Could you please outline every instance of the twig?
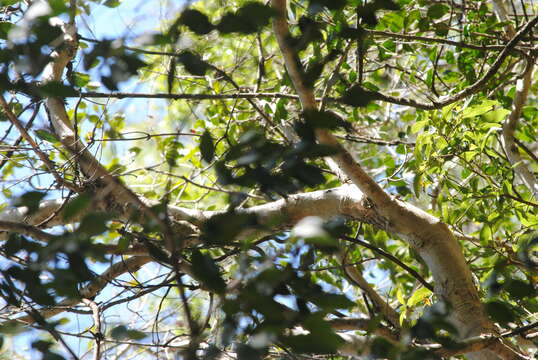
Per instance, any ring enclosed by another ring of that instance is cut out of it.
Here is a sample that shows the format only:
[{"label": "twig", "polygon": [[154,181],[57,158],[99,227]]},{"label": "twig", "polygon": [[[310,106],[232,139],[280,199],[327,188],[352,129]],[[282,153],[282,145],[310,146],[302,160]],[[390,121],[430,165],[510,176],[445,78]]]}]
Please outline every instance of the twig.
[{"label": "twig", "polygon": [[413,269],[408,266],[393,255],[362,240],[347,236],[341,236],[341,238],[345,240],[359,245],[365,247],[382,256],[395,263],[401,267],[420,282],[424,287],[433,292],[435,288],[430,284],[417,272]]}]

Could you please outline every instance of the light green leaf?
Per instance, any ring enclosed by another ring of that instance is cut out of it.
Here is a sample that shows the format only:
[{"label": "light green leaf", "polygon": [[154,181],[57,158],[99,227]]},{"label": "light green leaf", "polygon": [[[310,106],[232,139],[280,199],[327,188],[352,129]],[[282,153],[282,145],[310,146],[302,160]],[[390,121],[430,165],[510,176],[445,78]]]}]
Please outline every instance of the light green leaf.
[{"label": "light green leaf", "polygon": [[414,292],[407,302],[407,306],[412,307],[413,307],[428,297],[432,295],[432,292],[428,289],[424,287],[423,287]]},{"label": "light green leaf", "polygon": [[461,118],[470,118],[478,116],[494,110],[495,106],[499,104],[498,101],[489,100],[485,100],[479,104],[470,106],[463,110],[460,114]]}]

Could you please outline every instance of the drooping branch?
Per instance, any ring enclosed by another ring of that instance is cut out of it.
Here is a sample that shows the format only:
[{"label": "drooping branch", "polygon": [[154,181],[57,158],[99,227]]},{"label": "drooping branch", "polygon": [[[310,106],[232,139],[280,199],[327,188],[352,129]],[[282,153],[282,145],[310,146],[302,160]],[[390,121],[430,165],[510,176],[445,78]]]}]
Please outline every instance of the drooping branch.
[{"label": "drooping branch", "polygon": [[364,291],[379,311],[390,323],[393,327],[399,329],[399,315],[390,305],[386,300],[381,297],[378,293],[364,278],[360,271],[354,266],[349,266],[345,253],[341,251],[337,256],[342,266],[342,269],[352,282],[356,285],[363,291]]}]

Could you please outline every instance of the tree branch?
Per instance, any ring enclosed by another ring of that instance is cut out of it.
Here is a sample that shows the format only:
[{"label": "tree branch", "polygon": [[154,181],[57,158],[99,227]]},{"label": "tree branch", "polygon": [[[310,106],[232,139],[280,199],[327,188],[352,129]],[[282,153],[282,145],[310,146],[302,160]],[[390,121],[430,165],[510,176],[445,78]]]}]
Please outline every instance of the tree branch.
[{"label": "tree branch", "polygon": [[[83,298],[93,298],[102,290],[114,279],[127,272],[136,272],[145,264],[153,260],[153,258],[146,256],[134,256],[116,263],[111,266],[103,273],[79,291],[81,298],[70,298],[62,301],[52,308],[40,310],[41,316],[46,319],[66,311],[67,308],[72,307],[80,303]],[[27,324],[31,324],[35,322],[34,316],[25,316],[18,318],[12,320],[18,322]]]},{"label": "tree branch", "polygon": [[503,146],[508,159],[514,170],[528,188],[536,201],[538,201],[538,181],[525,164],[520,154],[515,142],[515,133],[522,110],[526,102],[532,81],[532,76],[534,65],[534,58],[528,58],[523,77],[517,81],[516,92],[512,108],[512,111],[503,124],[502,133]]}]

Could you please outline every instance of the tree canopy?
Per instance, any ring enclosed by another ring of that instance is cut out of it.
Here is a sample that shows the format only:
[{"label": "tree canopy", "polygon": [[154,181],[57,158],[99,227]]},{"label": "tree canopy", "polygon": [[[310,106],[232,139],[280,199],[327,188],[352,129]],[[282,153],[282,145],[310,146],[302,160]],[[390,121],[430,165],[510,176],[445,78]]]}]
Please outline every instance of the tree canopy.
[{"label": "tree canopy", "polygon": [[[532,0],[248,0],[170,2],[123,0],[2,0],[0,16],[0,277],[2,356],[51,359],[157,358],[162,359],[349,359],[532,359],[538,346],[538,88],[534,85],[538,7]],[[25,352],[16,350],[22,343],[32,348]]]}]

